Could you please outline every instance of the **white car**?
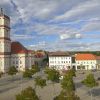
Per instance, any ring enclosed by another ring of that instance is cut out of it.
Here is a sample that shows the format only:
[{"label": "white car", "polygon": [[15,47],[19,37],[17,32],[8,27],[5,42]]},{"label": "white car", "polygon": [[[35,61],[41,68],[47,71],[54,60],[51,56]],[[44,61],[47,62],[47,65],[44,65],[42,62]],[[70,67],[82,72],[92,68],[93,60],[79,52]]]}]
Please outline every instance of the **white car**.
[{"label": "white car", "polygon": [[60,76],[59,79],[62,80],[63,78],[63,76]]}]

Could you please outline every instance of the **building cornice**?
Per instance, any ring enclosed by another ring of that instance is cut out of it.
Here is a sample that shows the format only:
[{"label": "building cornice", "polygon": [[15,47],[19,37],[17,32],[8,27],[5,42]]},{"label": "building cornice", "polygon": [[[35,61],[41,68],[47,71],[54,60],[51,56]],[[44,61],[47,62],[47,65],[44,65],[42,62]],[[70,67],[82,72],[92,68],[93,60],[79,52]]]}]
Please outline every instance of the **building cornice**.
[{"label": "building cornice", "polygon": [[11,41],[11,39],[9,38],[4,37],[0,37],[0,40],[7,40]]},{"label": "building cornice", "polygon": [[0,27],[3,27],[9,29],[11,28],[5,25],[0,25]]},{"label": "building cornice", "polygon": [[11,18],[6,15],[0,15],[0,17],[6,18],[10,20],[10,19]]},{"label": "building cornice", "polygon": [[11,55],[11,52],[0,52],[0,55]]}]

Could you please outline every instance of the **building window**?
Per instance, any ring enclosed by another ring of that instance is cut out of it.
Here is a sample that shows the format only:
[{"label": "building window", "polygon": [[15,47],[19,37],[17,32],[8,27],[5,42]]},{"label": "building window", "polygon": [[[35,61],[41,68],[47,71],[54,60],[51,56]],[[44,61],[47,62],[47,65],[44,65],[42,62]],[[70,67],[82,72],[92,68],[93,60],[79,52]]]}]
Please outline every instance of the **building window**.
[{"label": "building window", "polygon": [[77,69],[80,69],[80,66],[77,66]]},{"label": "building window", "polygon": [[15,64],[14,60],[13,63],[14,64]]},{"label": "building window", "polygon": [[18,64],[18,61],[16,61],[16,64]]},{"label": "building window", "polygon": [[18,66],[15,67],[18,68]]}]

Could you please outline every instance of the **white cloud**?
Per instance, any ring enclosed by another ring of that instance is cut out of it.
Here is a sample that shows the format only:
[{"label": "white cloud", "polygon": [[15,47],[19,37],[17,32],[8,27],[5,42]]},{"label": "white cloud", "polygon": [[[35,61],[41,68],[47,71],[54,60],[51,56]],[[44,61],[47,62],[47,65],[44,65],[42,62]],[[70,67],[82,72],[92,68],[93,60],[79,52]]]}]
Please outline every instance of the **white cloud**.
[{"label": "white cloud", "polygon": [[61,40],[70,39],[76,39],[81,38],[81,34],[77,33],[72,34],[74,33],[70,34],[72,33],[67,34],[69,33],[65,34],[60,34],[60,38]]},{"label": "white cloud", "polygon": [[28,48],[30,49],[39,50],[40,49],[45,50],[47,46],[47,43],[44,41],[39,41],[38,43],[29,45]]},{"label": "white cloud", "polygon": [[82,36],[82,35],[78,33],[76,34],[75,35],[76,38],[81,38]]},{"label": "white cloud", "polygon": [[[92,42],[88,43],[80,42],[73,42],[69,41],[71,42],[67,41],[63,41],[59,40],[61,41],[57,41],[51,44],[52,43],[46,43],[45,46],[43,46],[41,45],[40,47],[39,43],[28,46],[28,48],[30,48],[35,50],[44,49],[42,50],[55,51],[60,51],[58,50],[65,51],[80,51],[78,50],[82,51],[86,51],[89,50],[87,51],[91,50],[89,51],[99,50],[100,48],[100,44],[99,46],[100,42]],[[41,42],[42,44],[42,41]]]},{"label": "white cloud", "polygon": [[92,21],[91,21],[84,25],[81,30],[83,32],[89,32],[96,31],[100,31],[100,19]]},{"label": "white cloud", "polygon": [[11,36],[12,41],[21,40],[27,40],[36,38],[36,36],[27,35],[23,34],[23,35],[14,34],[12,35]]},{"label": "white cloud", "polygon": [[9,0],[2,0],[4,1],[0,2],[0,5],[2,5],[6,3],[9,3]]},{"label": "white cloud", "polygon": [[98,12],[100,9],[100,1],[98,0],[88,0],[81,3],[78,3],[78,5],[72,7],[72,9],[71,9],[68,11],[67,11],[63,14],[59,16],[56,16],[53,21],[65,21],[63,20],[69,21],[73,21],[81,19],[86,19],[90,17],[99,17],[100,15]]},{"label": "white cloud", "polygon": [[[11,25],[12,29],[11,33],[12,39],[17,40],[26,40],[30,39],[34,41],[38,39],[42,36],[56,35],[58,40],[53,41],[53,43],[49,43],[48,41],[43,42],[43,40],[39,43],[36,44],[32,47],[36,47],[43,48],[53,50],[58,50],[62,49],[67,50],[85,50],[90,48],[90,50],[92,49],[96,50],[94,49],[100,50],[100,45],[95,43],[95,41],[93,41],[93,43],[91,43],[84,40],[87,39],[99,39],[99,33],[97,34],[88,34],[84,32],[100,31],[100,12],[99,14],[100,8],[100,0],[59,0],[59,3],[58,0],[13,0],[2,0],[2,2],[0,2],[0,7],[2,7],[4,8],[6,13],[11,16]],[[93,44],[94,42],[95,47],[93,47]],[[62,41],[66,41],[67,42],[62,42]],[[77,43],[73,43],[73,41],[75,42]],[[82,41],[82,43],[79,42]]]}]

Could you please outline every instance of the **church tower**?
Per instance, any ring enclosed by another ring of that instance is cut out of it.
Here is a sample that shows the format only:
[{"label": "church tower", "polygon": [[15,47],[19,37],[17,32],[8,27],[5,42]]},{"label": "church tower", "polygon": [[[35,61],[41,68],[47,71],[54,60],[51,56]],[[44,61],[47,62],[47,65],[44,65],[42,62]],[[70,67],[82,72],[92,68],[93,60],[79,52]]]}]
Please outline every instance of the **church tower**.
[{"label": "church tower", "polygon": [[0,16],[0,72],[6,72],[10,66],[10,62],[11,52],[11,47],[10,32],[10,18],[6,15],[4,13],[2,8],[1,7]]}]

